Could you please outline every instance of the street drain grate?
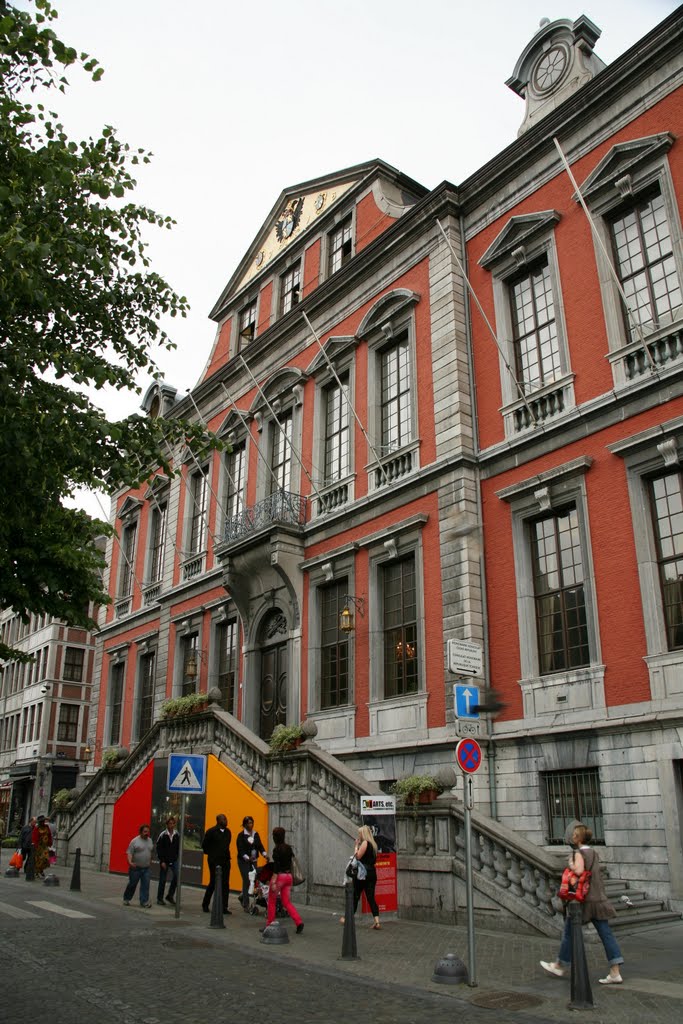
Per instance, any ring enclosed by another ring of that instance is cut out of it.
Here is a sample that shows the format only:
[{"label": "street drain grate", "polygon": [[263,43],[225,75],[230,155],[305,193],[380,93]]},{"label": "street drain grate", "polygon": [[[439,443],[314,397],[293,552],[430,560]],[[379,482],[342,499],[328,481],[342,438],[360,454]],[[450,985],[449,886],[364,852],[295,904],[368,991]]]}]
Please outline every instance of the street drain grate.
[{"label": "street drain grate", "polygon": [[490,1009],[521,1010],[539,1006],[544,1002],[543,998],[522,993],[510,992],[485,992],[474,996],[470,999],[471,1003],[480,1007]]}]

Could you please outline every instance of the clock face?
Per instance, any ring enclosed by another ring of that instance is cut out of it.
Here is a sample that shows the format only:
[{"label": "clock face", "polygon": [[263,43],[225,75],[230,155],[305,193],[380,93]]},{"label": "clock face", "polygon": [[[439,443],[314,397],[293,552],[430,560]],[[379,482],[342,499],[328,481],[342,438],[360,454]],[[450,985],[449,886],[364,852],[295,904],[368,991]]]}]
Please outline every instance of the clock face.
[{"label": "clock face", "polygon": [[568,67],[568,53],[564,47],[557,45],[550,48],[538,61],[533,72],[533,85],[539,93],[547,92],[555,86],[563,77]]}]

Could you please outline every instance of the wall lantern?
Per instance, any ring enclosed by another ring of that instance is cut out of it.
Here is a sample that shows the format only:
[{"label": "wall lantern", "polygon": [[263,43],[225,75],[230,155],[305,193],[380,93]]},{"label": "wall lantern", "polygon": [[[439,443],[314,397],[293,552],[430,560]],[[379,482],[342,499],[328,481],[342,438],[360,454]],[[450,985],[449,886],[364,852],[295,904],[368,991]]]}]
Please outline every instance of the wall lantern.
[{"label": "wall lantern", "polygon": [[342,632],[349,634],[355,630],[354,614],[350,609],[349,605],[352,604],[360,616],[364,618],[364,598],[351,595],[345,595],[344,602],[344,607],[340,615],[339,627]]}]

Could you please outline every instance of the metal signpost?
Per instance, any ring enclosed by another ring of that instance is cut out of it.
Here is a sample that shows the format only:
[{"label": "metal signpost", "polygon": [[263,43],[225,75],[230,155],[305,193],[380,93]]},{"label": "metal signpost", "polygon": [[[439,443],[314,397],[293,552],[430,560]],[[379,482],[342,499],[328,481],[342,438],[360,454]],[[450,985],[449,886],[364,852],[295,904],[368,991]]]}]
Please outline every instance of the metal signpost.
[{"label": "metal signpost", "polygon": [[465,861],[467,916],[468,944],[468,970],[470,987],[476,987],[476,968],[472,871],[471,822],[471,811],[473,806],[472,789],[472,776],[482,764],[482,752],[479,743],[473,738],[460,739],[456,747],[456,759],[458,766],[463,774],[464,788]]},{"label": "metal signpost", "polygon": [[180,915],[182,892],[182,863],[185,825],[186,795],[191,794],[202,794],[206,791],[207,761],[206,755],[182,754],[170,754],[168,761],[167,792],[181,795],[181,810],[179,836],[179,853],[177,865],[177,883],[175,913],[176,920]]}]

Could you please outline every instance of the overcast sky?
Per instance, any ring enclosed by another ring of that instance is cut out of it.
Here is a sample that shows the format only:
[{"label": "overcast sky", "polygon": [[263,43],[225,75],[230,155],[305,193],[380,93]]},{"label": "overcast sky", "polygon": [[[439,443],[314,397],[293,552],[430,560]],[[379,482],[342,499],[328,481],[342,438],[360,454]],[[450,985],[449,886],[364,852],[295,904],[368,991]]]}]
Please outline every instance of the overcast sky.
[{"label": "overcast sky", "polygon": [[[153,163],[139,172],[136,199],[177,220],[173,233],[157,232],[150,245],[154,266],[192,304],[189,318],[172,324],[177,350],[158,359],[169,383],[183,390],[198,380],[216,334],[209,312],[283,188],[378,156],[430,188],[447,179],[457,184],[515,139],[525,106],[504,84],[543,17],[575,19],[584,13],[603,31],[595,52],[608,64],[678,6],[673,0],[522,0],[521,4],[505,0],[340,0],[335,4],[309,0],[261,0],[257,3],[210,0],[194,5],[182,0],[54,0],[61,14],[56,28],[62,40],[97,57],[106,70],[99,85],[75,71],[59,111],[72,137],[99,133],[104,123],[114,126],[123,140],[153,151]],[[97,399],[110,415],[122,416],[139,409],[139,398],[131,393]],[[103,511],[90,495],[77,502],[99,517]]]}]

